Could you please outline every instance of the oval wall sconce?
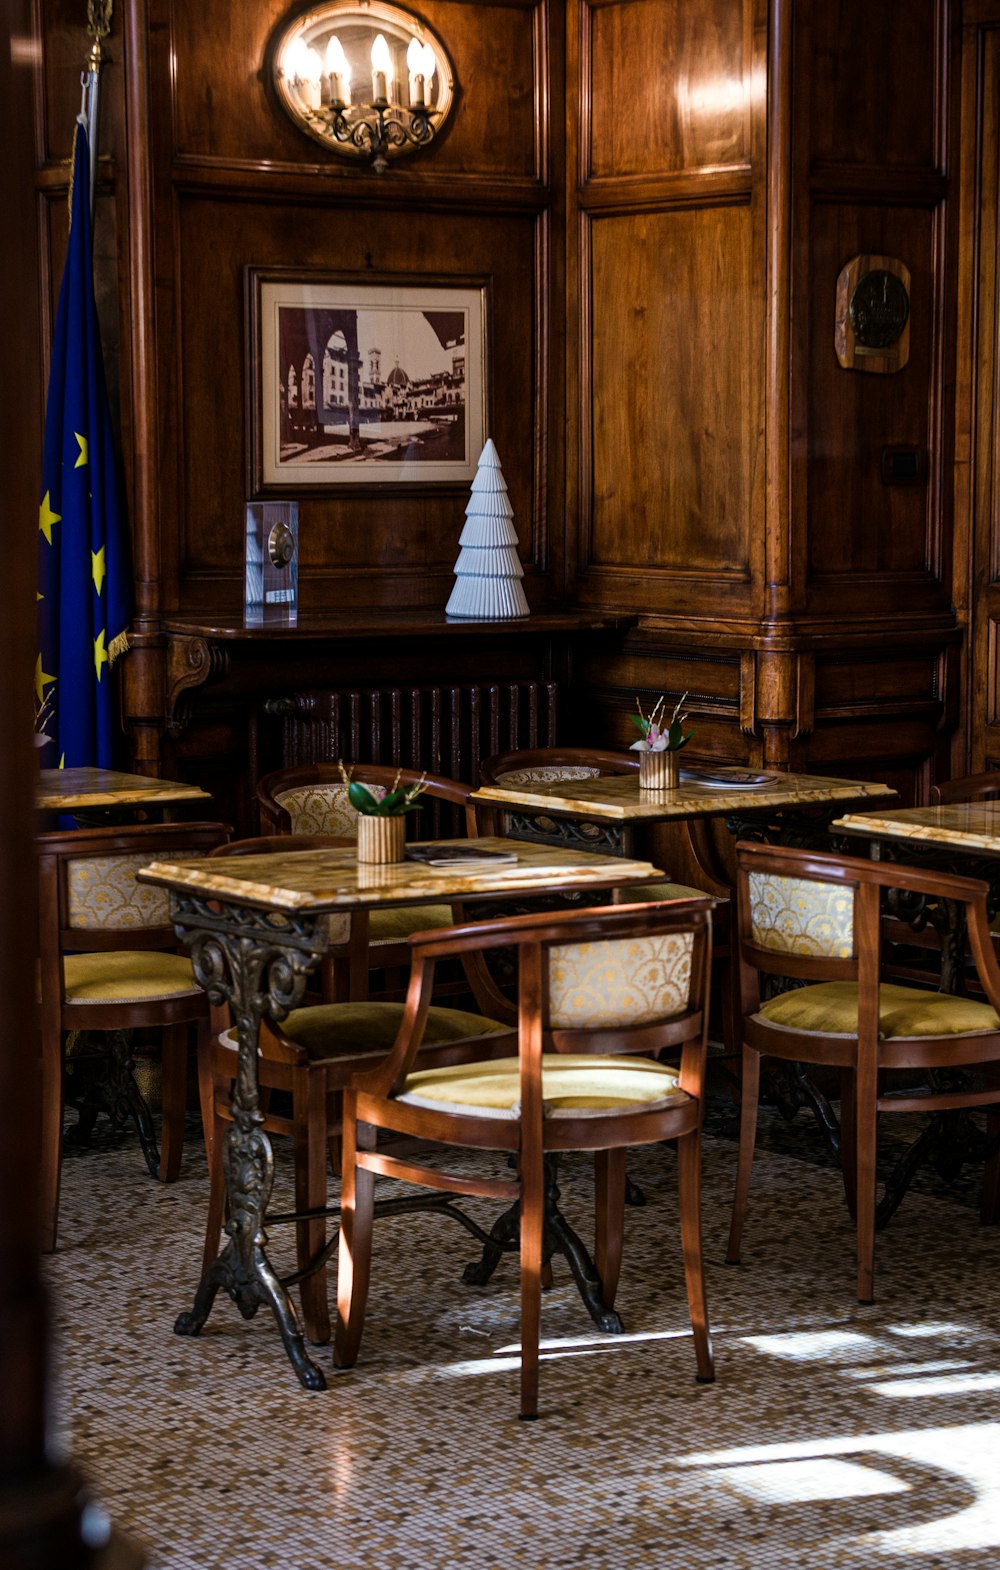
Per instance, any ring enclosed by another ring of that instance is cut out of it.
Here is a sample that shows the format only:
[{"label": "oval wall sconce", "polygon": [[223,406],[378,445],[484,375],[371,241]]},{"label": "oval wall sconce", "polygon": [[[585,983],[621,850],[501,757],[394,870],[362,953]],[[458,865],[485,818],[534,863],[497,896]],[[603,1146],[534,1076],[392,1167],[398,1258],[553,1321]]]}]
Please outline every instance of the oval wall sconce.
[{"label": "oval wall sconce", "polygon": [[454,96],[453,70],[442,43],[416,16],[379,0],[330,0],[293,19],[279,35],[274,54],[274,78],[280,101],[295,123],[321,144],[343,155],[368,161],[377,172],[385,171],[390,159],[425,147],[438,135],[452,107]]}]

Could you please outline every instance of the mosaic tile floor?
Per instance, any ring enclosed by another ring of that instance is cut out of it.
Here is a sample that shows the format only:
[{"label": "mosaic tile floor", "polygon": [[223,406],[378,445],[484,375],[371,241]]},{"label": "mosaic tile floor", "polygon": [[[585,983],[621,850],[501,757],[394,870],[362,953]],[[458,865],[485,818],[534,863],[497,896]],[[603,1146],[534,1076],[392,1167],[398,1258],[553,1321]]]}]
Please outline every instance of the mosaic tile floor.
[{"label": "mosaic tile floor", "polygon": [[[630,1212],[619,1303],[627,1334],[616,1340],[594,1332],[562,1269],[543,1306],[542,1421],[517,1422],[517,1273],[508,1262],[485,1290],[460,1285],[470,1239],[435,1217],[386,1220],[378,1229],[369,1317],[359,1367],[312,1396],[299,1390],[268,1318],[245,1323],[228,1302],[218,1302],[200,1339],[179,1340],[170,1328],[197,1280],[205,1167],[192,1138],[180,1183],[164,1189],[147,1178],[131,1135],[105,1138],[65,1163],[61,1245],[48,1270],[62,1346],[59,1374],[62,1433],[118,1525],[147,1546],[151,1570],[334,1570],[511,1570],[515,1567],[687,1570],[870,1570],[879,1566],[993,1567],[1000,1554],[1000,1315],[996,1294],[1000,1231],[982,1229],[963,1196],[911,1194],[878,1245],[877,1306],[860,1309],[853,1300],[853,1237],[835,1171],[765,1149],[757,1166],[743,1267],[722,1265],[736,1151],[726,1138],[705,1141],[705,1228],[718,1379],[712,1388],[695,1385],[677,1242],[674,1159],[666,1148],[641,1152],[632,1165],[649,1203]],[[561,1178],[566,1212],[588,1230],[588,1163],[570,1159]],[[288,1228],[276,1229],[271,1256],[290,1265]]]}]

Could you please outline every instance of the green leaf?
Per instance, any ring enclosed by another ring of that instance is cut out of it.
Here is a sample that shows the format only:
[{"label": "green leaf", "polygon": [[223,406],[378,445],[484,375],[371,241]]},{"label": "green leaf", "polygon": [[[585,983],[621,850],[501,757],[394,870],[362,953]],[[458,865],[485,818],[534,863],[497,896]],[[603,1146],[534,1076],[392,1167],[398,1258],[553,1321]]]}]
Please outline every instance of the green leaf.
[{"label": "green leaf", "polygon": [[694,731],[684,734],[681,720],[673,720],[670,725],[668,733],[668,750],[677,751],[687,744],[693,735]]},{"label": "green leaf", "polygon": [[379,809],[376,799],[370,791],[362,783],[351,780],[348,786],[348,798],[352,806],[360,813],[367,815],[376,815]]},{"label": "green leaf", "polygon": [[629,717],[633,724],[644,738],[648,731],[648,722],[636,714],[630,714]]}]

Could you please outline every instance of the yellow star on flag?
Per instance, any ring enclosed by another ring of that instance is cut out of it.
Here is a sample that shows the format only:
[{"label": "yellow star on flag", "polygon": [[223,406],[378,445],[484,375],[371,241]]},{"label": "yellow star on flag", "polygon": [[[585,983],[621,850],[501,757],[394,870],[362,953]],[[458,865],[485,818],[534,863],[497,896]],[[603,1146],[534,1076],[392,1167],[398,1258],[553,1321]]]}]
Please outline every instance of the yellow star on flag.
[{"label": "yellow star on flag", "polygon": [[79,445],[79,453],[74,467],[77,468],[88,465],[88,439],[78,433],[74,433],[76,439]]},{"label": "yellow star on flag", "polygon": [[94,661],[97,680],[100,684],[103,664],[108,662],[108,654],[105,648],[105,629],[102,629],[94,641]]},{"label": "yellow star on flag", "polygon": [[102,546],[99,551],[91,553],[92,557],[92,574],[96,592],[100,595],[106,571],[106,547]]},{"label": "yellow star on flag", "polygon": [[47,490],[39,509],[39,529],[44,534],[48,544],[52,545],[52,524],[61,521],[61,515],[55,514],[50,505],[50,494]]},{"label": "yellow star on flag", "polygon": [[44,672],[42,664],[42,656],[39,652],[36,662],[34,683],[36,698],[41,705],[44,699],[44,689],[46,685],[56,681],[55,677]]}]

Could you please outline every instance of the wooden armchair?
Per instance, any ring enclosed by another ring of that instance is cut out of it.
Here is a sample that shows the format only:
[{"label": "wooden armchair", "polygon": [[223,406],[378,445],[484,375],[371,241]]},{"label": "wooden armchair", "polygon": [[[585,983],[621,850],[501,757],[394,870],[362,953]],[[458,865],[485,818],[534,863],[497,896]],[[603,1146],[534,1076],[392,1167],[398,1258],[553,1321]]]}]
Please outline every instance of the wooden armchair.
[{"label": "wooden armchair", "polygon": [[[339,765],[307,764],[271,772],[259,781],[256,792],[264,835],[334,836],[339,840],[357,841],[357,813],[348,800]],[[330,955],[333,976],[337,1000],[362,1000],[368,996],[369,969],[392,971],[409,965],[408,937],[412,932],[448,926],[463,918],[460,907],[442,902],[414,907],[357,913],[351,919],[351,938],[335,946]],[[475,810],[468,805],[472,787],[444,777],[427,775],[423,789],[430,802],[450,803],[461,815],[468,835],[476,834]],[[402,787],[416,784],[422,777],[419,771],[376,765],[351,765],[351,777],[382,794],[392,789],[397,780]],[[412,823],[421,824],[420,814],[408,815],[408,838],[420,838],[420,832],[412,833]]]},{"label": "wooden armchair", "polygon": [[1000,772],[993,771],[953,779],[946,782],[941,782],[930,787],[930,805],[942,805],[980,800],[992,800],[1000,797]]},{"label": "wooden armchair", "polygon": [[[520,1203],[521,1319],[521,1417],[537,1416],[540,1290],[551,1247],[547,1231],[545,1157],[563,1150],[592,1150],[597,1153],[596,1260],[606,1305],[614,1303],[622,1247],[625,1152],[631,1145],[677,1139],[681,1227],[688,1297],[700,1379],[713,1377],[700,1236],[700,1134],[705,1068],[711,901],[701,900],[508,918],[412,937],[413,965],[404,1018],[393,1052],[378,1067],[357,1076],[343,1103],[343,1173],[335,1362],[343,1368],[355,1364],[362,1333],[370,1271],[375,1176],[384,1176],[453,1193],[514,1200]],[[429,1015],[435,962],[457,954],[481,965],[490,949],[514,944],[519,952],[518,1056],[426,1069],[417,1062]],[[517,1177],[489,1179],[450,1174],[374,1148],[378,1128],[428,1143],[510,1152],[517,1160]],[[661,1051],[682,1048],[680,1072],[654,1060]]]},{"label": "wooden armchair", "polygon": [[[973,879],[868,860],[741,842],[737,847],[738,941],[743,1039],[739,1165],[727,1260],[739,1262],[755,1142],[761,1056],[770,1056],[839,1069],[842,1077],[841,1150],[848,1201],[857,1222],[857,1296],[861,1303],[873,1302],[877,1118],[880,1113],[935,1111],[986,1106],[992,1153],[987,1160],[981,1213],[983,1221],[996,1221],[1000,1200],[1000,972],[991,943],[986,912],[986,884]],[[973,959],[987,1002],[882,982],[883,896],[892,889],[936,901],[951,900],[963,906]],[[986,1086],[895,1092],[884,1083],[889,1070],[926,1071],[958,1068],[978,1070]],[[761,976],[782,976],[804,984],[762,1003]]]},{"label": "wooden armchair", "polygon": [[[481,784],[514,786],[541,781],[564,781],[638,772],[639,754],[581,747],[561,747],[510,751],[487,758],[480,767]],[[734,1030],[733,982],[731,978],[729,938],[731,889],[712,878],[711,888],[686,885],[665,877],[653,883],[631,886],[618,891],[616,899],[620,904],[653,900],[713,897],[717,902],[713,922],[713,960],[719,966],[722,995],[722,1031],[728,1055],[735,1056],[739,1049]],[[507,815],[501,807],[479,806],[481,834],[503,834],[507,827]]]},{"label": "wooden armchair", "polygon": [[[165,891],[136,882],[136,870],[157,859],[178,859],[206,854],[228,837],[229,827],[216,822],[50,832],[37,837],[40,885],[40,1002],[43,1098],[42,1152],[44,1248],[52,1250],[56,1242],[64,1110],[64,1038],[67,1032],[120,1032],[152,1026],[162,1030],[163,1110],[158,1172],[162,1181],[173,1181],[179,1173],[185,1108],[187,1036],[191,1023],[207,1028],[208,1000],[194,978],[189,960],[178,951]],[[110,1037],[130,1110],[138,1120],[148,1114],[131,1079],[120,1035]],[[143,1130],[152,1170],[156,1166],[151,1127]]]}]

